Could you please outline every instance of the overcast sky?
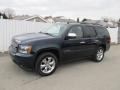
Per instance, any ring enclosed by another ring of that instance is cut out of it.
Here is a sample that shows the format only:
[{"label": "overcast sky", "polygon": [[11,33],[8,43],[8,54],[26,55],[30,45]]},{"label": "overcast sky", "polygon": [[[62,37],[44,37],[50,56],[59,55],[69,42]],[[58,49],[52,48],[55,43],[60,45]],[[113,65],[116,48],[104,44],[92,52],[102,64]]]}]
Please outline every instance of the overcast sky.
[{"label": "overcast sky", "polygon": [[96,19],[100,19],[101,17],[105,17],[120,18],[120,0],[0,0],[0,9],[9,8],[13,8],[15,10],[16,14],[21,14],[38,15],[44,16],[48,15],[57,16],[57,15],[61,16],[72,17],[89,18]]}]

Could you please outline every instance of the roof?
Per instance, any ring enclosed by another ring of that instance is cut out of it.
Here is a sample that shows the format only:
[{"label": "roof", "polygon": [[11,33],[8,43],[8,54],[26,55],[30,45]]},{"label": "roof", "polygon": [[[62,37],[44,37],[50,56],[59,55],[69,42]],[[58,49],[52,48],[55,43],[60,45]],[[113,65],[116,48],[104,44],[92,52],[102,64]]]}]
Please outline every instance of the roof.
[{"label": "roof", "polygon": [[44,16],[44,19],[48,19],[51,18],[52,19],[54,17],[50,16],[46,16],[45,18]]},{"label": "roof", "polygon": [[47,23],[49,21],[47,21],[43,18],[40,16],[34,16],[30,17],[26,19],[23,20],[28,21],[32,19],[37,18],[41,19],[42,21]]},{"label": "roof", "polygon": [[32,17],[28,15],[20,15],[22,16],[16,16],[12,18],[15,20],[22,20]]},{"label": "roof", "polygon": [[24,15],[20,16],[16,16],[12,18],[15,20],[22,20],[29,21],[35,18],[40,19],[39,21],[46,22],[47,24],[47,21],[43,18],[40,16],[31,16],[27,15]]}]

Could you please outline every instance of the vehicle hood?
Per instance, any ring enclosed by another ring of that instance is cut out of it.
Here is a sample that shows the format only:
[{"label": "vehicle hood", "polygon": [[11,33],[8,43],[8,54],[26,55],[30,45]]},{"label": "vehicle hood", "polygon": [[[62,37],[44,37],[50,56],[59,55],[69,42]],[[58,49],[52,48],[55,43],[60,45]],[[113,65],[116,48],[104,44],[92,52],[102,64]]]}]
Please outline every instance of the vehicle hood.
[{"label": "vehicle hood", "polygon": [[18,35],[13,37],[13,39],[20,42],[29,41],[39,40],[46,39],[54,37],[46,34],[40,33],[27,33],[29,34],[24,34]]}]

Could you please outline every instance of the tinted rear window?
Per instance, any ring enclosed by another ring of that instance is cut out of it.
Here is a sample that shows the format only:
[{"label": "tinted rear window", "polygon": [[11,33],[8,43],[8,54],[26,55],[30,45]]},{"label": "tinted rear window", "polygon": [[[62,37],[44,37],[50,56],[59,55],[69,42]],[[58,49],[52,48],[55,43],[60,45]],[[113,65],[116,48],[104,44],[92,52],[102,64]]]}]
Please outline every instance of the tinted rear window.
[{"label": "tinted rear window", "polygon": [[97,34],[103,36],[109,36],[109,33],[107,29],[103,27],[95,27]]}]

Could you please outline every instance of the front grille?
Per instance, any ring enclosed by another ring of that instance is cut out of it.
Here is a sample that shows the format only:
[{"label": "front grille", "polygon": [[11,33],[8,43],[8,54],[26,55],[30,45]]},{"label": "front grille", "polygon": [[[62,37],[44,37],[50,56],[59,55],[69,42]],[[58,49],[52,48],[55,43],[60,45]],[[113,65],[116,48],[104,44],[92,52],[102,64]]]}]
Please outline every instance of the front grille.
[{"label": "front grille", "polygon": [[16,40],[13,39],[11,45],[14,47],[18,47],[18,42],[17,44]]}]

